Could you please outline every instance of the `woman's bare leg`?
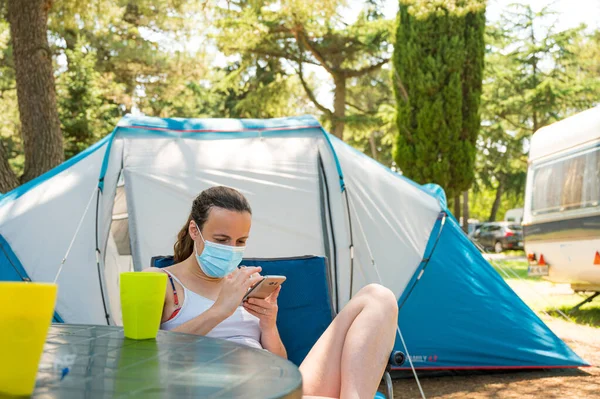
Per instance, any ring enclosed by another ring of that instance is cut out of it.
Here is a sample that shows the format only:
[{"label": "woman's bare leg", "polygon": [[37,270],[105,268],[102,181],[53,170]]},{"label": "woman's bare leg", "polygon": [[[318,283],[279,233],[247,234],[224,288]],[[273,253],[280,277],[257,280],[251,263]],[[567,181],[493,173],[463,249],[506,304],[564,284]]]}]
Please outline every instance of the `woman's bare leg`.
[{"label": "woman's bare leg", "polygon": [[300,367],[303,378],[303,391],[304,395],[343,398],[373,398],[381,379],[395,340],[398,309],[395,295],[389,290],[379,285],[372,284],[361,289],[341,311],[313,347]]}]

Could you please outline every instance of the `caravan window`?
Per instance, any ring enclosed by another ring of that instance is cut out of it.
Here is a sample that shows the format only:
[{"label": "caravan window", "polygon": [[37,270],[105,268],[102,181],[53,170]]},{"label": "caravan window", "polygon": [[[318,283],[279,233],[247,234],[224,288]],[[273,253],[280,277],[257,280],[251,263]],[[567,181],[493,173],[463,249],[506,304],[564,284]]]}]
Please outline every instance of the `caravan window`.
[{"label": "caravan window", "polygon": [[596,147],[555,160],[535,167],[533,171],[533,197],[532,210],[535,215],[599,206],[600,200],[600,147]]}]

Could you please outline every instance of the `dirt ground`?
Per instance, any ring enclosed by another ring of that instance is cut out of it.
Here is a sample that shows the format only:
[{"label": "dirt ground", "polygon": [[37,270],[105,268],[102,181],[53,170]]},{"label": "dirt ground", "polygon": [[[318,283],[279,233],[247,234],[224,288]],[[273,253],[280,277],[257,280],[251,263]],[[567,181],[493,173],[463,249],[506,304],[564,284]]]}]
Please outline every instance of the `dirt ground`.
[{"label": "dirt ground", "polygon": [[[421,377],[421,382],[426,398],[461,399],[526,399],[533,398],[556,399],[570,398],[583,399],[600,398],[600,329],[579,325],[574,323],[552,318],[545,318],[545,323],[578,354],[594,366],[585,368],[566,370],[550,370],[510,372],[495,374],[434,377]],[[420,398],[419,390],[414,379],[394,380],[394,397],[404,399]]]}]

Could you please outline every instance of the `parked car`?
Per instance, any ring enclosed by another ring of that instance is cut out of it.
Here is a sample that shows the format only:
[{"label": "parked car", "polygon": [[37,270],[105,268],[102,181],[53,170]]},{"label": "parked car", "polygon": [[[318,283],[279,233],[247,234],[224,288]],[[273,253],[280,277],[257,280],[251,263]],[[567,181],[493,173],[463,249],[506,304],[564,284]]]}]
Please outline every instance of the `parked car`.
[{"label": "parked car", "polygon": [[468,225],[468,230],[467,235],[471,238],[472,238],[477,230],[481,227],[483,223],[479,222],[469,222]]},{"label": "parked car", "polygon": [[497,254],[507,249],[523,249],[523,237],[522,226],[513,223],[505,222],[488,222],[483,224],[475,232],[473,235],[473,239],[486,249],[493,249]]}]

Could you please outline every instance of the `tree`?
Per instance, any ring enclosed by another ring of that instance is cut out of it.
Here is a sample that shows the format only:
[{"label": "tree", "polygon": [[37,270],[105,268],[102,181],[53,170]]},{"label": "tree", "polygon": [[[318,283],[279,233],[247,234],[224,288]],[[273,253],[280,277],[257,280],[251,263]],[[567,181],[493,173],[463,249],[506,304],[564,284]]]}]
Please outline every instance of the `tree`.
[{"label": "tree", "polygon": [[392,87],[391,71],[388,64],[381,69],[348,81],[346,129],[346,142],[388,167],[394,168],[395,164],[392,158],[392,148],[397,129],[395,118],[396,112],[394,95]]},{"label": "tree", "polygon": [[[15,169],[12,164],[16,158],[17,153],[21,152],[20,127],[16,94],[16,87],[14,66],[12,54],[12,48],[10,45],[10,28],[8,22],[4,19],[0,19],[0,108],[3,112],[0,112],[0,194],[9,191],[19,184],[18,175],[22,174],[22,163],[19,163]],[[2,6],[0,2],[0,16],[4,15],[6,10]]]},{"label": "tree", "polygon": [[57,0],[50,19],[49,27],[57,55],[65,55],[69,63],[71,54],[81,50],[77,48],[78,41],[82,40],[88,50],[95,53],[95,69],[110,95],[104,98],[103,102],[118,104],[122,115],[144,105],[139,103],[154,86],[160,85],[173,73],[177,73],[176,65],[170,63],[174,55],[192,35],[200,36],[196,14],[201,13],[202,0],[183,1],[177,0],[123,0],[119,1],[103,0],[93,0],[86,2],[71,0]]},{"label": "tree", "polygon": [[[246,118],[271,118],[306,113],[310,108],[308,102],[303,99],[303,90],[297,78],[289,75],[283,69],[279,59],[262,60],[250,55],[245,56],[239,61],[233,62],[225,67],[206,70],[199,68],[193,69],[193,65],[198,63],[198,59],[190,59],[184,54],[178,54],[173,58],[180,59],[174,65],[179,65],[174,69],[183,71],[183,73],[169,72],[164,82],[152,86],[140,104],[141,111],[158,116],[203,117]],[[172,58],[171,63],[175,63]]]},{"label": "tree", "polygon": [[57,90],[59,94],[59,105],[60,117],[65,140],[64,147],[65,157],[70,158],[91,145],[113,129],[121,115],[118,105],[110,99],[100,73],[95,70],[96,60],[96,51],[88,47],[85,41],[79,39],[73,49],[67,49],[68,69],[60,75],[57,81]]},{"label": "tree", "polygon": [[18,180],[11,167],[9,161],[9,156],[3,142],[0,142],[0,193],[3,193],[9,191],[18,185]]},{"label": "tree", "polygon": [[[340,6],[338,1],[331,0],[291,1],[265,0],[258,1],[237,0],[227,2],[227,7],[217,7],[217,31],[215,37],[220,48],[227,54],[252,54],[256,56],[286,60],[290,66],[294,68],[308,97],[324,115],[334,135],[342,139],[347,115],[347,103],[348,81],[368,74],[379,69],[389,61],[388,51],[392,21],[386,20],[378,10],[378,4],[374,0],[367,2],[367,8],[359,15],[355,24],[345,24],[339,14]],[[333,110],[320,104],[310,84],[306,78],[305,65],[316,65],[322,67],[332,77],[334,88]]]},{"label": "tree", "polygon": [[[47,27],[48,13],[52,4],[52,0],[8,0],[8,14],[16,75],[16,85],[25,159],[24,172],[21,178],[21,182],[29,181],[62,162],[64,158],[62,136],[56,103],[56,96],[51,54],[47,37]],[[2,175],[10,175],[10,170],[6,170],[7,163],[4,159],[0,165],[3,170]]]},{"label": "tree", "polygon": [[460,193],[468,189],[474,180],[475,145],[479,130],[479,108],[484,51],[485,0],[432,2],[423,0],[401,0],[394,56],[394,69],[398,132],[394,149],[394,158],[405,175],[419,183],[434,182],[445,188],[449,198],[454,198],[456,217],[460,215]]},{"label": "tree", "polygon": [[489,212],[489,220],[496,219],[503,196],[523,197],[527,166],[527,144],[532,134],[542,127],[592,106],[598,101],[600,90],[600,79],[592,57],[596,36],[586,36],[583,27],[561,31],[557,31],[552,23],[554,17],[547,7],[536,13],[529,6],[512,5],[498,23],[488,27],[486,65],[482,103],[483,117],[481,138],[478,143],[479,153],[477,166],[479,186],[476,191],[494,190],[495,198]]}]

